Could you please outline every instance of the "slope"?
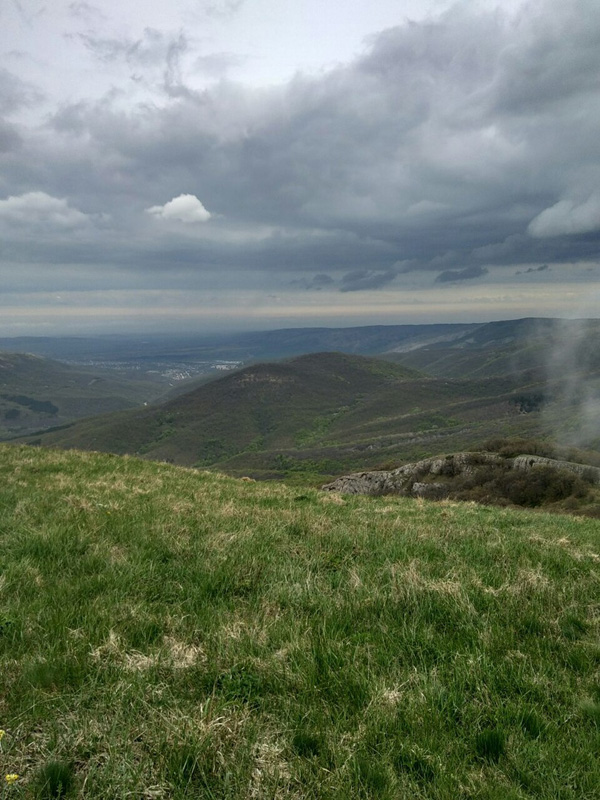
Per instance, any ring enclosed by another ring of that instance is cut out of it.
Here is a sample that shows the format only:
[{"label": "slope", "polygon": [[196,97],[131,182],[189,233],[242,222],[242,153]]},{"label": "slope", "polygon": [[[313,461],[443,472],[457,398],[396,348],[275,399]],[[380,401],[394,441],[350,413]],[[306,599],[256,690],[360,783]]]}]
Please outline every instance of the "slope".
[{"label": "slope", "polygon": [[523,387],[523,377],[462,381],[437,380],[377,359],[333,353],[322,353],[299,357],[288,361],[254,365],[200,387],[159,406],[83,421],[66,428],[27,439],[30,443],[135,454],[190,466],[212,466],[234,474],[250,474],[256,477],[281,477],[298,471],[325,476],[383,460],[408,458],[452,444],[454,450],[463,448],[494,434],[529,433],[539,425],[539,414],[522,414],[514,393]]},{"label": "slope", "polygon": [[402,798],[486,800],[592,800],[600,795],[597,755],[600,712],[597,593],[599,522],[451,503],[433,504],[401,498],[351,498],[229,479],[224,476],[114,456],[3,446],[0,450],[0,516],[1,580],[0,641],[2,770],[17,777],[3,789],[6,797],[119,798],[328,798]]},{"label": "slope", "polygon": [[368,358],[326,353],[300,357],[287,362],[254,365],[207,384],[156,407],[85,421],[59,431],[50,432],[35,440],[40,443],[124,453],[141,453],[156,459],[171,460],[187,465],[212,464],[229,455],[250,450],[293,445],[295,436],[301,431],[313,427],[320,418],[331,420],[344,413],[364,396],[376,394],[384,388],[412,377],[415,373],[405,368]]},{"label": "slope", "polygon": [[33,355],[0,352],[0,438],[6,438],[49,427],[64,424],[74,419],[136,406],[156,399],[164,390],[164,383],[146,378],[131,378],[121,373],[99,370],[84,369]]},{"label": "slope", "polygon": [[600,372],[600,320],[566,320],[537,318],[487,323],[456,337],[450,342],[432,342],[408,351],[401,347],[392,349],[385,354],[392,361],[418,369],[437,377],[483,377],[512,374],[535,370],[538,374],[550,377],[559,377],[564,368],[562,362],[571,370],[576,368],[582,372]]}]

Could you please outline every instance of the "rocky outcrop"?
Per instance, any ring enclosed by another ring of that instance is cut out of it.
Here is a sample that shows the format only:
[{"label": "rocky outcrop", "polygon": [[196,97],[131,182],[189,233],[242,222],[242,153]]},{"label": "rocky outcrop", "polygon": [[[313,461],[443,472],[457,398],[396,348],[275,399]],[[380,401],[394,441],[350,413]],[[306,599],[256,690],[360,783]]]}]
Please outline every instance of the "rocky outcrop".
[{"label": "rocky outcrop", "polygon": [[505,465],[508,461],[495,453],[461,452],[454,454],[421,460],[417,462],[404,465],[392,471],[376,471],[355,473],[341,477],[321,488],[327,491],[334,491],[344,494],[362,494],[376,496],[391,494],[410,495],[424,497],[438,497],[443,496],[446,486],[445,482],[423,481],[425,477],[436,476],[450,478],[460,475],[468,475],[485,465],[496,466]]},{"label": "rocky outcrop", "polygon": [[539,456],[529,455],[519,455],[513,459],[513,469],[530,470],[542,466],[565,470],[573,473],[589,481],[597,484],[600,483],[600,468],[568,461],[557,460]]},{"label": "rocky outcrop", "polygon": [[327,491],[335,491],[344,494],[359,494],[377,496],[389,494],[399,494],[402,487],[396,482],[392,478],[393,473],[385,471],[371,471],[358,473],[342,476],[331,483],[321,487]]},{"label": "rocky outcrop", "polygon": [[392,471],[379,471],[361,472],[343,476],[322,487],[326,491],[334,491],[343,494],[356,494],[378,496],[394,494],[432,499],[440,499],[449,493],[453,478],[472,475],[483,467],[507,469],[529,470],[539,467],[550,467],[569,471],[591,482],[600,483],[600,468],[564,461],[529,455],[520,455],[511,460],[494,453],[470,452],[460,452],[454,454],[431,458],[404,465]]}]

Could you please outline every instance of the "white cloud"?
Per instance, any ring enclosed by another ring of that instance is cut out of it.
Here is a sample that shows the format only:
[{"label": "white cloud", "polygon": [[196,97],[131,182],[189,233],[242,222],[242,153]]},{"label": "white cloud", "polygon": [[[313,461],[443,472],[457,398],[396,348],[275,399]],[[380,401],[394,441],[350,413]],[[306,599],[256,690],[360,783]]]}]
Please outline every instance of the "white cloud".
[{"label": "white cloud", "polygon": [[586,201],[577,204],[571,200],[562,200],[543,211],[531,221],[528,227],[528,233],[535,238],[542,238],[568,234],[577,234],[600,230],[600,192],[593,192]]},{"label": "white cloud", "polygon": [[166,203],[164,206],[153,206],[147,209],[146,212],[161,219],[181,221],[185,223],[206,222],[211,218],[210,212],[206,209],[202,203],[195,195],[187,194],[182,194]]},{"label": "white cloud", "polygon": [[16,196],[10,196],[4,200],[0,200],[0,218],[14,224],[24,225],[33,224],[41,224],[61,229],[77,227],[87,224],[89,220],[88,216],[80,211],[69,206],[66,199],[57,198],[40,191],[35,191]]}]

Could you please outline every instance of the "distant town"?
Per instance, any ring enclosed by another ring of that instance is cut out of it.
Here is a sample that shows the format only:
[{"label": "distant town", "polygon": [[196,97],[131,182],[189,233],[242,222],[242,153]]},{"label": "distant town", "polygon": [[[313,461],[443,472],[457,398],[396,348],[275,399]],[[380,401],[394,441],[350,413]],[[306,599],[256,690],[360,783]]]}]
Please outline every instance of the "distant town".
[{"label": "distant town", "polygon": [[237,369],[242,365],[244,361],[210,360],[176,363],[169,361],[140,361],[140,359],[124,360],[102,359],[95,358],[91,359],[69,359],[66,363],[78,366],[85,366],[97,369],[108,369],[123,372],[140,372],[147,375],[158,375],[171,383],[185,380],[215,371],[225,372]]}]

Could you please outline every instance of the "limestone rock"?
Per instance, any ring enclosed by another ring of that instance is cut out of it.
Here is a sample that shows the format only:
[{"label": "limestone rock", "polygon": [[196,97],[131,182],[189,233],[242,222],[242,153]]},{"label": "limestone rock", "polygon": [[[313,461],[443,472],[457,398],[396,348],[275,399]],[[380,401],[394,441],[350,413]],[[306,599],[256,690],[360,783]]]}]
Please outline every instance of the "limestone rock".
[{"label": "limestone rock", "polygon": [[592,481],[595,483],[600,483],[600,468],[568,461],[557,460],[539,456],[523,454],[516,457],[513,461],[513,468],[523,470],[530,470],[535,467],[544,466],[551,467],[568,471]]},{"label": "limestone rock", "polygon": [[[478,452],[459,452],[456,453],[422,460],[404,465],[392,471],[382,471],[362,472],[343,476],[322,487],[325,491],[334,491],[344,494],[359,494],[377,496],[393,494],[438,499],[445,496],[450,489],[449,483],[452,478],[472,475],[483,466],[529,470],[539,466],[548,466],[569,471],[600,484],[600,468],[564,461],[529,455],[520,455],[513,459],[503,457],[496,453]],[[436,481],[428,480],[433,477],[440,479]]]},{"label": "limestone rock", "polygon": [[462,452],[454,454],[421,460],[417,462],[404,465],[392,471],[382,471],[362,472],[343,476],[322,487],[325,491],[334,491],[344,494],[361,494],[375,496],[392,494],[437,497],[444,496],[445,483],[426,481],[422,480],[430,475],[450,478],[459,475],[470,474],[483,465],[505,465],[508,461],[497,454],[473,452]]}]

